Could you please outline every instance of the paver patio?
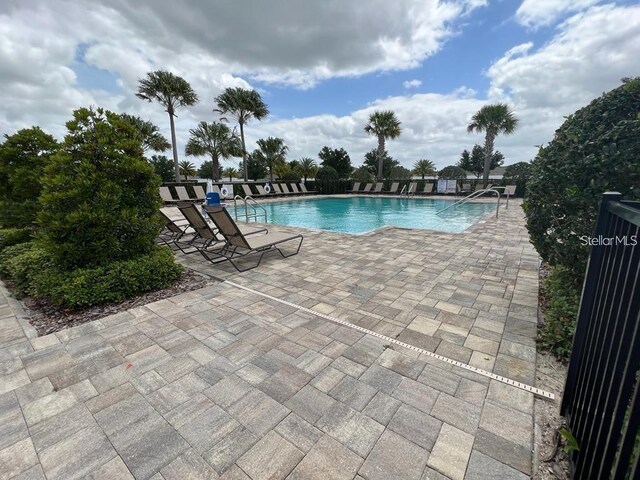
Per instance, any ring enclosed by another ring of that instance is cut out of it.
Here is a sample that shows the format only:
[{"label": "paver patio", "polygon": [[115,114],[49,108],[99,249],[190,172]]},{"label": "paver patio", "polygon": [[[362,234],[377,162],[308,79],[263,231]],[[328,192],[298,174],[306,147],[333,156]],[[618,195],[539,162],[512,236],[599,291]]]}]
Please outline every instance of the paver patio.
[{"label": "paver patio", "polygon": [[[223,283],[140,307],[44,337],[35,337],[24,321],[18,304],[0,289],[0,479],[134,478],[139,479],[348,479],[527,478],[531,474],[533,439],[533,394],[337,324],[326,319]],[[266,258],[260,268],[239,275],[227,265],[210,266],[198,255],[180,257],[193,268],[210,274],[447,356],[528,383],[534,382],[538,259],[528,242],[521,209],[513,204],[498,220],[488,218],[461,235],[393,229],[358,237],[322,232],[306,232],[301,254],[288,259]]]}]

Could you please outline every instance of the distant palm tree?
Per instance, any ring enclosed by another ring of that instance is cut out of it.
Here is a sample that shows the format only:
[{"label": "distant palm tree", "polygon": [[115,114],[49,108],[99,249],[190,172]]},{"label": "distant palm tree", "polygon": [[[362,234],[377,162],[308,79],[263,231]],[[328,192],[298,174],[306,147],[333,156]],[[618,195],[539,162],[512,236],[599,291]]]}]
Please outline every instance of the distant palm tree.
[{"label": "distant palm tree", "polygon": [[176,176],[176,181],[179,181],[180,173],[175,130],[174,118],[176,109],[185,106],[192,106],[198,102],[198,96],[187,81],[182,78],[167,71],[157,70],[159,71],[149,72],[145,78],[139,80],[138,92],[135,94],[140,98],[149,102],[156,100],[165,107],[170,119],[170,123],[174,163]]},{"label": "distant palm tree", "polygon": [[237,177],[238,173],[237,169],[236,169],[232,167],[229,167],[224,169],[222,173],[224,177],[229,177],[229,178],[230,183],[233,179],[233,178]]},{"label": "distant palm tree", "polygon": [[514,132],[518,124],[518,120],[506,104],[498,103],[499,104],[484,105],[478,112],[473,115],[471,122],[467,128],[467,132],[485,132],[485,140],[484,151],[485,155],[483,177],[483,184],[486,189],[488,182],[491,162],[493,155],[494,141],[499,133],[510,134]]},{"label": "distant palm tree", "polygon": [[424,181],[426,174],[431,176],[436,174],[436,169],[435,165],[431,160],[425,159],[421,159],[416,162],[413,167],[413,171],[412,173],[417,175],[421,175]]},{"label": "distant palm tree", "polygon": [[181,161],[179,164],[180,174],[184,176],[184,181],[187,181],[189,176],[195,176],[197,172],[195,166],[195,165],[190,162],[185,160],[186,161]]},{"label": "distant palm tree", "polygon": [[257,140],[258,148],[254,153],[256,153],[259,161],[262,161],[266,164],[269,171],[270,181],[273,182],[273,172],[277,165],[285,162],[288,147],[284,145],[284,139],[279,138],[268,137],[270,138]]},{"label": "distant palm tree", "polygon": [[241,152],[240,142],[237,134],[226,125],[215,122],[210,123],[204,122],[200,122],[196,128],[190,130],[190,136],[185,149],[186,156],[195,156],[210,155],[212,162],[212,178],[216,181],[220,179],[220,158],[227,159],[233,156],[240,156]]},{"label": "distant palm tree", "polygon": [[383,181],[383,165],[386,139],[394,139],[401,135],[400,121],[396,117],[394,111],[375,111],[370,116],[367,124],[364,128],[365,132],[371,135],[375,135],[378,140],[377,156],[378,162],[378,168],[377,181]]},{"label": "distant palm tree", "polygon": [[236,120],[240,128],[240,132],[242,151],[244,180],[248,181],[247,153],[244,132],[244,125],[252,118],[260,120],[266,117],[269,113],[268,108],[257,91],[237,87],[233,88],[226,88],[223,93],[219,95],[215,98],[216,106],[213,110],[224,115],[229,114]]},{"label": "distant palm tree", "polygon": [[306,157],[302,157],[298,162],[297,171],[298,169],[299,174],[303,176],[305,184],[308,176],[314,176],[318,168],[316,162],[312,158]]},{"label": "distant palm tree", "polygon": [[137,130],[140,142],[145,153],[149,150],[157,152],[163,152],[172,147],[171,145],[164,136],[159,132],[159,128],[150,121],[146,121],[139,117],[124,113],[120,114],[121,119],[132,126]]}]

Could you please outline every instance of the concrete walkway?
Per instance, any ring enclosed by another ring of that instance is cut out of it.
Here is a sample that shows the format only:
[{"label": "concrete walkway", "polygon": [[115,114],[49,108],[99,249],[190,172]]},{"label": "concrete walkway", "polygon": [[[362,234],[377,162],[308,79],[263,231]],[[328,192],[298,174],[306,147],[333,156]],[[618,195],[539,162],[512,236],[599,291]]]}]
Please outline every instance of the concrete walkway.
[{"label": "concrete walkway", "polygon": [[[268,479],[525,479],[531,474],[533,435],[533,395],[411,350],[395,346],[304,311],[221,283],[37,339],[24,329],[16,303],[0,294],[0,479],[24,479]],[[532,383],[535,358],[533,300],[537,294],[537,258],[526,241],[521,210],[513,205],[500,221],[490,219],[460,236],[390,229],[364,237],[317,233],[307,235],[300,255],[288,259],[266,258],[260,268],[240,275],[224,266],[211,267],[193,254],[185,260],[202,270],[300,305],[347,320],[436,352]]]}]

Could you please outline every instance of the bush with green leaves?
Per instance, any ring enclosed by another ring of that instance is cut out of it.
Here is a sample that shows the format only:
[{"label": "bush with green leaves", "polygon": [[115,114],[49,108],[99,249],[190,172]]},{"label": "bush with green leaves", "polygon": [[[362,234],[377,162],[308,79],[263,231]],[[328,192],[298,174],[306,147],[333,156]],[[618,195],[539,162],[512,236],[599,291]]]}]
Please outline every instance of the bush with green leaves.
[{"label": "bush with green leaves", "polygon": [[438,177],[444,179],[448,179],[463,180],[467,178],[465,170],[458,166],[447,166],[438,172]]},{"label": "bush with green leaves", "polygon": [[297,183],[301,182],[302,179],[299,173],[294,170],[290,170],[283,174],[280,179],[284,182],[292,182]]},{"label": "bush with green leaves", "polygon": [[361,166],[353,171],[351,178],[356,182],[365,183],[372,183],[375,181],[375,177],[366,166]]},{"label": "bush with green leaves", "polygon": [[135,129],[117,114],[100,109],[94,110],[83,108],[75,111],[73,119],[67,123],[68,133],[58,153],[54,154],[45,170],[40,201],[42,208],[38,216],[39,230],[38,235],[46,249],[61,268],[68,270],[79,268],[106,266],[115,261],[128,260],[152,251],[161,225],[157,213],[160,203],[158,192],[160,179],[142,155],[142,147]]},{"label": "bush with green leaves", "polygon": [[317,180],[335,180],[339,178],[339,173],[332,167],[328,166],[320,167],[316,173],[315,178]]},{"label": "bush with green leaves", "polygon": [[516,196],[526,196],[526,184],[531,176],[531,164],[528,162],[519,162],[505,167],[505,171],[502,180],[505,185],[516,185]]},{"label": "bush with green leaves", "polygon": [[[559,282],[550,282],[549,295],[550,299],[546,314],[548,321],[540,333],[541,338],[550,337],[565,329],[572,331],[575,320],[574,299],[579,298],[589,252],[579,237],[593,235],[600,201],[605,191],[617,191],[629,199],[640,199],[640,162],[637,155],[640,150],[640,78],[626,80],[621,86],[603,95],[570,116],[556,132],[553,141],[539,151],[531,165],[531,176],[527,184],[527,198],[524,206],[531,240],[542,259],[553,267],[561,268],[563,280],[568,287],[561,287]],[[554,351],[567,353],[570,348],[570,335],[565,335],[562,347],[554,347]]]},{"label": "bush with green leaves", "polygon": [[0,276],[5,279],[9,280],[12,291],[18,298],[28,295],[38,296],[34,288],[35,277],[38,275],[46,275],[51,268],[52,263],[51,258],[47,251],[39,245],[34,242],[28,242],[11,246],[4,249],[0,254]]},{"label": "bush with green leaves", "polygon": [[8,228],[6,229],[0,229],[0,252],[6,248],[15,245],[27,242],[31,239],[32,231],[30,228]]},{"label": "bush with green leaves", "polygon": [[45,133],[38,126],[20,130],[14,134],[6,137],[4,142],[0,146],[0,228],[19,228],[32,227],[39,209],[38,198],[41,191],[41,180],[45,166],[49,163],[50,158],[58,148],[58,143],[52,136]]}]

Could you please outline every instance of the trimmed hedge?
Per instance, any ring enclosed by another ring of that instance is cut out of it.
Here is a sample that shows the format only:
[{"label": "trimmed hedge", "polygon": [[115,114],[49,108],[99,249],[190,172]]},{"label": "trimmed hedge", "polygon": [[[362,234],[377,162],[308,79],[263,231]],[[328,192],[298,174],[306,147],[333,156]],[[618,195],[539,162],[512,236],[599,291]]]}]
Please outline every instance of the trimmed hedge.
[{"label": "trimmed hedge", "polygon": [[69,272],[61,269],[53,263],[50,256],[43,247],[33,242],[6,248],[0,255],[0,275],[9,279],[16,295],[23,296],[46,297],[56,305],[67,308],[78,309],[100,304],[117,303],[147,292],[168,287],[183,273],[183,267],[175,262],[170,248],[157,246],[150,252],[132,259],[114,262],[106,266],[89,268],[79,268]]},{"label": "trimmed hedge", "polygon": [[6,248],[15,245],[27,242],[31,239],[31,230],[27,228],[8,228],[6,229],[0,229],[0,252]]}]

